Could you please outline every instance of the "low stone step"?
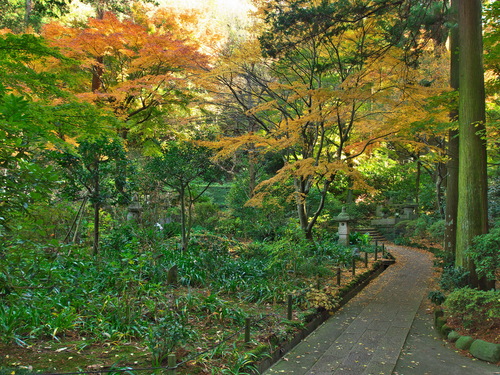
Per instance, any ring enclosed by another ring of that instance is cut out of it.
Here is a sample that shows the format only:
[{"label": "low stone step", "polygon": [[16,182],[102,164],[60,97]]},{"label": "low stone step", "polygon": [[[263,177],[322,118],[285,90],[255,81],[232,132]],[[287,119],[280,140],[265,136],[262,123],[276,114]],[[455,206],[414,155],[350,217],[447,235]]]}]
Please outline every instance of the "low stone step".
[{"label": "low stone step", "polygon": [[373,242],[374,241],[387,241],[384,235],[382,234],[375,228],[367,227],[369,228],[357,228],[353,230],[353,232],[357,232],[365,234],[369,234]]}]

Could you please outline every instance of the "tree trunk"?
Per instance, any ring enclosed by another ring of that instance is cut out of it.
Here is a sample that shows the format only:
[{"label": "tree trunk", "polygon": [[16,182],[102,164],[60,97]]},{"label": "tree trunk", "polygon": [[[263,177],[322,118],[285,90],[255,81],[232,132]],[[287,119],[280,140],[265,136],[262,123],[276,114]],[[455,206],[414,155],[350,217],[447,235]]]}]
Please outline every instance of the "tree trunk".
[{"label": "tree trunk", "polygon": [[181,185],[179,192],[180,196],[181,214],[181,242],[182,250],[185,251],[187,250],[187,233],[186,229],[187,225],[186,215],[185,196],[185,190],[184,186]]},{"label": "tree trunk", "polygon": [[301,178],[295,178],[294,181],[295,186],[296,202],[297,209],[300,226],[305,235],[306,239],[312,239],[312,230],[309,226],[309,220],[307,210],[306,195],[305,186],[306,182]]},{"label": "tree trunk", "polygon": [[[447,154],[449,159],[447,166],[446,197],[445,227],[444,250],[455,259],[458,198],[458,175],[459,135],[457,129],[453,129],[449,131],[448,137]],[[457,25],[453,25],[450,31],[450,87],[455,90],[459,90],[459,34]],[[455,24],[458,19],[458,0],[452,0],[450,13],[452,23]],[[455,121],[458,116],[458,109],[450,111],[450,120]]]},{"label": "tree trunk", "polygon": [[26,0],[25,3],[25,30],[29,27],[31,14],[33,6],[32,1],[33,0]]},{"label": "tree trunk", "polygon": [[469,257],[465,253],[475,236],[487,233],[488,228],[487,217],[487,185],[486,162],[486,145],[483,139],[485,127],[485,102],[484,79],[482,56],[483,51],[481,13],[481,0],[463,0],[458,3],[459,14],[459,83],[460,87],[459,114],[459,134],[460,138],[459,151],[459,191],[457,223],[456,266],[461,266],[470,272],[469,284],[474,287],[487,288],[487,283],[480,282],[475,271],[475,266]]},{"label": "tree trunk", "polygon": [[96,202],[95,204],[94,202],[94,232],[93,253],[94,257],[98,254],[99,246],[99,220],[100,214],[99,216],[100,210],[100,204]]},{"label": "tree trunk", "polygon": [[445,231],[444,248],[445,252],[454,258],[455,257],[456,241],[457,216],[458,194],[458,160],[459,144],[458,131],[454,129],[449,131],[447,153],[449,160],[447,164],[446,199],[445,226]]},{"label": "tree trunk", "polygon": [[256,169],[257,160],[256,155],[256,151],[253,145],[249,147],[248,156],[248,162],[249,164],[248,168],[249,178],[249,187],[248,185],[249,193],[249,198],[253,197],[255,193],[255,189],[257,184]]},{"label": "tree trunk", "polygon": [[445,167],[444,163],[438,163],[436,166],[435,184],[436,196],[436,208],[439,213],[440,218],[444,218],[445,213],[444,212],[444,208],[443,185],[445,181]]},{"label": "tree trunk", "polygon": [[93,204],[94,208],[94,232],[93,253],[95,257],[98,254],[99,246],[99,224],[100,198],[100,190],[99,161],[100,160],[96,159],[94,169],[95,176],[94,177],[94,200]]},{"label": "tree trunk", "polygon": [[415,187],[415,196],[416,212],[417,216],[419,213],[420,205],[420,201],[419,197],[420,193],[421,170],[422,169],[420,159],[420,153],[418,153],[417,156],[417,167]]}]

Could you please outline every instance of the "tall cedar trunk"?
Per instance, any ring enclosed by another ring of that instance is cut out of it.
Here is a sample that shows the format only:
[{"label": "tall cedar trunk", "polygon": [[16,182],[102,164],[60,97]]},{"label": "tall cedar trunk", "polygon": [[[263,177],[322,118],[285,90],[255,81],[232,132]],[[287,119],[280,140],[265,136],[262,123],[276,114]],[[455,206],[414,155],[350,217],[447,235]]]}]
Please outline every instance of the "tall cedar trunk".
[{"label": "tall cedar trunk", "polygon": [[457,222],[456,266],[460,266],[470,271],[470,277],[469,284],[474,287],[487,288],[489,284],[478,279],[473,262],[464,254],[475,236],[487,233],[488,228],[487,217],[487,185],[486,162],[486,148],[485,141],[481,138],[484,133],[485,125],[485,102],[484,79],[482,56],[482,47],[481,0],[461,0],[458,5],[459,13],[459,83],[460,87],[459,114],[459,192]]},{"label": "tall cedar trunk", "polygon": [[444,218],[444,206],[443,188],[445,181],[445,168],[446,168],[444,163],[438,163],[436,167],[435,183],[436,195],[436,208],[439,213],[440,218]]},{"label": "tall cedar trunk", "polygon": [[458,162],[459,144],[458,131],[454,129],[449,131],[448,138],[447,155],[449,159],[446,166],[447,168],[446,202],[445,221],[445,231],[444,246],[445,252],[455,258],[456,242],[457,214],[458,196]]},{"label": "tall cedar trunk", "polygon": [[[459,143],[458,131],[455,129],[451,129],[448,134],[447,155],[449,159],[446,166],[447,170],[446,191],[445,226],[444,248],[446,253],[450,255],[454,258],[456,247],[457,210],[458,202],[458,165]],[[459,90],[459,58],[458,60],[459,36],[458,27],[454,24],[450,31],[450,87],[454,90]],[[450,13],[452,24],[456,23],[458,18],[458,0],[452,0]],[[458,114],[458,108],[450,112],[450,121],[456,121]]]}]

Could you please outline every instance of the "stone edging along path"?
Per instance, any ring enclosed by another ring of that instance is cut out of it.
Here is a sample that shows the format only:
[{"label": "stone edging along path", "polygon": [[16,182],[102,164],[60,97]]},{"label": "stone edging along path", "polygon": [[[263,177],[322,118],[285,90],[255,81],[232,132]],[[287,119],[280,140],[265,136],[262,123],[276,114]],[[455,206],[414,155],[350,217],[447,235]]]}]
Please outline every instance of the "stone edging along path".
[{"label": "stone edging along path", "polygon": [[443,315],[443,310],[436,310],[434,313],[434,324],[439,333],[450,342],[454,344],[457,349],[469,351],[470,354],[476,358],[493,363],[497,363],[500,362],[500,344],[491,343],[483,340],[473,338],[469,336],[463,336],[446,325],[446,319]]}]

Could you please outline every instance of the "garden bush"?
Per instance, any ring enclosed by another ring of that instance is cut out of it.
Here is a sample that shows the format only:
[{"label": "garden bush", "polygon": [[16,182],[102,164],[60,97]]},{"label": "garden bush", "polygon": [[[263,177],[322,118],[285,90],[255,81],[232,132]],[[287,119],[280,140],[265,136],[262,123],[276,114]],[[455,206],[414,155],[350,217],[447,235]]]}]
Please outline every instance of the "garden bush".
[{"label": "garden bush", "polygon": [[496,272],[500,266],[500,220],[493,229],[489,233],[474,237],[473,245],[467,249],[466,253],[473,261],[475,265],[477,273],[479,277],[485,277],[490,280],[495,280],[496,276]]},{"label": "garden bush", "polygon": [[467,285],[468,281],[469,272],[464,269],[460,267],[455,267],[452,265],[444,268],[439,282],[440,287],[445,291],[449,292],[458,289],[465,287]]},{"label": "garden bush", "polygon": [[473,289],[467,287],[456,290],[449,294],[444,303],[447,313],[451,316],[460,320],[465,328],[469,328],[475,326],[481,326],[485,324],[493,324],[495,319],[500,319],[500,291],[490,290],[492,291],[485,291]]}]

